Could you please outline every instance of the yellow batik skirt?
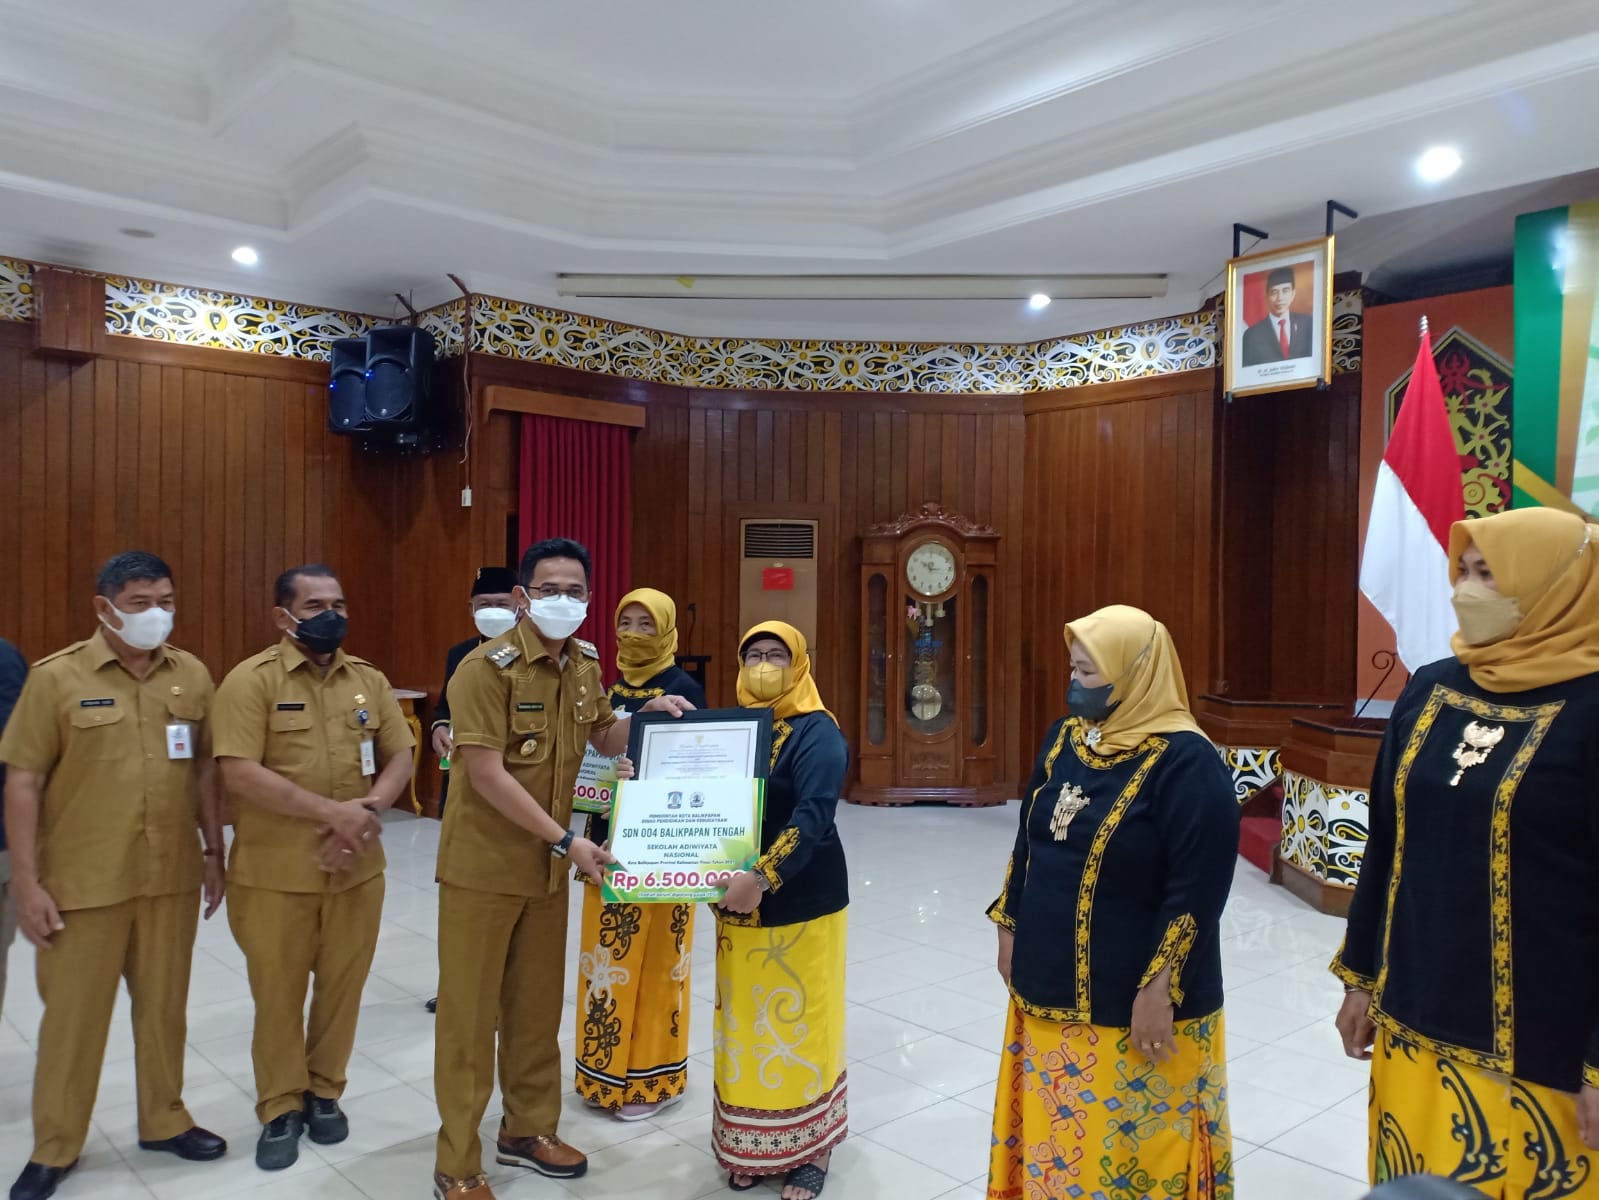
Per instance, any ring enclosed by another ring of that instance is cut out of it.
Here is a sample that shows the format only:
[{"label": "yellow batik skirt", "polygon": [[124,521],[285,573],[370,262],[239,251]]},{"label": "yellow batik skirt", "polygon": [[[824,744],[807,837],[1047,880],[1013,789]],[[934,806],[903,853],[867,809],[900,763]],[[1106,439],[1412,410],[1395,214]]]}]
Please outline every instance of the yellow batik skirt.
[{"label": "yellow batik skirt", "polygon": [[1157,1067],[1131,1048],[1127,1029],[1050,1021],[1027,1014],[1013,1003],[1002,1058],[994,1118],[988,1200],[1065,1200],[1070,1197],[1102,1197],[1106,1200],[1230,1200],[1234,1192],[1231,1138],[1227,1107],[1223,1016],[1221,1012],[1175,1025],[1176,1057]]},{"label": "yellow batik skirt", "polygon": [[1370,1108],[1370,1174],[1374,1183],[1417,1174],[1444,1176],[1504,1200],[1599,1200],[1599,1153],[1586,1149],[1577,1129],[1576,1096],[1446,1059],[1380,1027],[1374,1048]]},{"label": "yellow batik skirt", "polygon": [[689,905],[604,903],[598,887],[586,886],[582,921],[576,1074],[576,1092],[593,1105],[613,1110],[627,1104],[656,1103],[682,1095],[686,1086],[693,911]]},{"label": "yellow batik skirt", "polygon": [[728,1171],[757,1176],[779,1174],[820,1158],[844,1140],[847,1133],[845,1050],[845,995],[846,913],[842,911],[799,924],[751,928],[718,921],[713,1142],[716,1160]]}]

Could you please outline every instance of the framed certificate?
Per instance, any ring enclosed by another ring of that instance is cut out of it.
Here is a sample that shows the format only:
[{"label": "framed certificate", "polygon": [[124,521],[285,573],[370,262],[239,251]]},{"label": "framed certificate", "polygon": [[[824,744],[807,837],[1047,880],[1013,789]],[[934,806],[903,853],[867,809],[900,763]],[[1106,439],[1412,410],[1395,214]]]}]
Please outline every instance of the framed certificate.
[{"label": "framed certificate", "polygon": [[645,903],[686,903],[721,899],[729,880],[752,861],[759,853],[765,781],[761,779],[710,776],[692,779],[627,780],[619,783],[611,821],[611,849],[620,862],[607,872],[601,895],[606,902]]},{"label": "framed certificate", "polygon": [[764,779],[768,775],[772,726],[772,710],[735,708],[690,711],[678,717],[665,713],[639,713],[632,718],[628,750],[638,780]]}]

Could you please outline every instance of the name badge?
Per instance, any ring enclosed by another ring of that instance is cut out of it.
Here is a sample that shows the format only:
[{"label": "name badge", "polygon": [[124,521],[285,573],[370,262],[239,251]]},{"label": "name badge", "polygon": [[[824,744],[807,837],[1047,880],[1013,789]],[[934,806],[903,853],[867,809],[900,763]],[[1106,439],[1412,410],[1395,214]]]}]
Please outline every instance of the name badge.
[{"label": "name badge", "polygon": [[185,722],[170,722],[166,726],[167,749],[169,759],[176,760],[190,759],[194,758],[193,742],[191,726]]},{"label": "name badge", "polygon": [[361,738],[360,748],[361,758],[361,772],[363,776],[370,777],[375,775],[377,771],[374,737],[369,736]]}]

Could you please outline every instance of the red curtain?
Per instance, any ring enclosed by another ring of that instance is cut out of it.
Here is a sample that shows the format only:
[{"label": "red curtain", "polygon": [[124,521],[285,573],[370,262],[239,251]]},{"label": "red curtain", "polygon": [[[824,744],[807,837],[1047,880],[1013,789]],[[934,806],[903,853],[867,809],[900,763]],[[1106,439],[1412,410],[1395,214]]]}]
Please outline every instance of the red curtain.
[{"label": "red curtain", "polygon": [[616,647],[614,615],[617,602],[630,588],[630,430],[624,426],[527,414],[523,415],[520,475],[519,537],[522,549],[548,537],[570,537],[586,546],[593,559],[589,616],[576,635],[597,645],[604,679],[614,679]]}]

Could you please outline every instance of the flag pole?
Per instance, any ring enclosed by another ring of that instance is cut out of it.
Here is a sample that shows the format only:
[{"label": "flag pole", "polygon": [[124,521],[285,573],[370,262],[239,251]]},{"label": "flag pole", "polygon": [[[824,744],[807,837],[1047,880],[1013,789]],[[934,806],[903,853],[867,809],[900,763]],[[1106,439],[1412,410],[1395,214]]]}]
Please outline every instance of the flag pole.
[{"label": "flag pole", "polygon": [[1420,317],[1419,326],[1419,335],[1424,336],[1429,333],[1429,321],[1425,314]]}]

